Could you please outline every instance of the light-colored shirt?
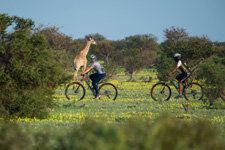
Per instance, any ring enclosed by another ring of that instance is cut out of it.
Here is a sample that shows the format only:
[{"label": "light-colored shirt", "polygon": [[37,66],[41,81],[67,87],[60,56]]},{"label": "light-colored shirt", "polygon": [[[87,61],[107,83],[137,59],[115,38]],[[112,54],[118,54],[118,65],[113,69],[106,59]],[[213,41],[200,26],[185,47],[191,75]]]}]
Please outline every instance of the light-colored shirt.
[{"label": "light-colored shirt", "polygon": [[92,69],[96,70],[98,74],[104,74],[105,73],[104,68],[99,64],[101,63],[99,63],[95,61],[94,61],[91,66]]}]

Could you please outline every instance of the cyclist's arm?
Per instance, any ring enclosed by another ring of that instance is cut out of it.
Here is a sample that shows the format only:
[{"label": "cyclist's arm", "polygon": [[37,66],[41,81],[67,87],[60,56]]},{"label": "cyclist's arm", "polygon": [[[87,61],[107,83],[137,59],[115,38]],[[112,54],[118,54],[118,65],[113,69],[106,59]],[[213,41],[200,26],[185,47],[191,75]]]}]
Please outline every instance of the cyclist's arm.
[{"label": "cyclist's arm", "polygon": [[83,73],[81,74],[85,74],[91,71],[93,69],[91,67],[89,68]]},{"label": "cyclist's arm", "polygon": [[177,65],[172,71],[172,72],[167,75],[169,76],[176,71],[179,67]]}]

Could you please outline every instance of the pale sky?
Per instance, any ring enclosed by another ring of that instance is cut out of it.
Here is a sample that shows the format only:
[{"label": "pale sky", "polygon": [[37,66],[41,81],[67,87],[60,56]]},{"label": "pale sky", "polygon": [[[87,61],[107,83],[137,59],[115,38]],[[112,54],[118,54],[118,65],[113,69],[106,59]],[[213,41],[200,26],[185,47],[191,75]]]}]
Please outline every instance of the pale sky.
[{"label": "pale sky", "polygon": [[11,16],[15,15],[20,17],[33,19],[37,27],[40,24],[60,27],[60,31],[65,34],[73,37],[73,39],[84,38],[85,35],[98,33],[104,36],[109,40],[119,40],[132,35],[141,34],[154,34],[158,39],[158,43],[162,43],[165,39],[163,30],[169,29],[173,26],[186,29],[190,36],[208,36],[209,39],[213,41],[225,42],[225,0],[0,0],[0,13],[7,13]]}]

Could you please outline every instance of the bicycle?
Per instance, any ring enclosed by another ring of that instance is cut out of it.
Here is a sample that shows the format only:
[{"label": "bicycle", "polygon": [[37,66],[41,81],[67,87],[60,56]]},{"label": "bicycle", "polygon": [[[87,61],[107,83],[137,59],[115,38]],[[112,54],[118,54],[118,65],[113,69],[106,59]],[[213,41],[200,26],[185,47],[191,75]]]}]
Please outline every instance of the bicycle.
[{"label": "bicycle", "polygon": [[[93,87],[89,85],[88,78],[84,78],[86,77],[84,75],[80,81],[80,82],[73,82],[67,85],[66,89],[65,90],[65,94],[67,99],[70,100],[74,99],[75,100],[81,100],[85,97],[86,91],[86,90],[81,82],[83,81],[85,81],[87,85],[92,92],[92,93],[95,97],[96,93]],[[101,99],[106,100],[116,100],[118,93],[117,89],[113,84],[109,83],[104,83],[100,85],[98,91],[99,89],[99,94],[101,95]]]},{"label": "bicycle", "polygon": [[[168,83],[170,81],[177,91],[179,94],[179,88],[175,81],[173,81],[173,79],[169,77],[168,78],[165,82],[156,83],[155,86],[154,84],[151,90],[151,97],[156,101],[161,100],[168,101],[170,99],[171,95],[171,89]],[[202,86],[198,83],[194,82],[192,82],[188,84],[185,83],[183,84],[182,95],[184,95],[185,99],[189,101],[198,101],[202,99],[204,94]]]}]

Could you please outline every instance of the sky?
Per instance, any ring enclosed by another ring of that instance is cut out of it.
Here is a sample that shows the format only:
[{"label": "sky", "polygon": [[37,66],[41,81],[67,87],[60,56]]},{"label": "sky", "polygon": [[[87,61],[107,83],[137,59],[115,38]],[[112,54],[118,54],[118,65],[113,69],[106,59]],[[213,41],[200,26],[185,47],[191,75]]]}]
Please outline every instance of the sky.
[{"label": "sky", "polygon": [[206,36],[213,41],[225,42],[225,0],[0,0],[0,13],[6,13],[10,16],[16,16],[32,19],[35,23],[36,26],[43,24],[47,26],[55,26],[59,27],[61,32],[75,39],[82,38],[89,34],[99,33],[109,40],[120,40],[133,35],[142,34],[153,34],[158,38],[157,42],[160,43],[165,40],[164,31],[166,29],[171,29],[172,26],[186,29],[186,32],[191,36]]}]

